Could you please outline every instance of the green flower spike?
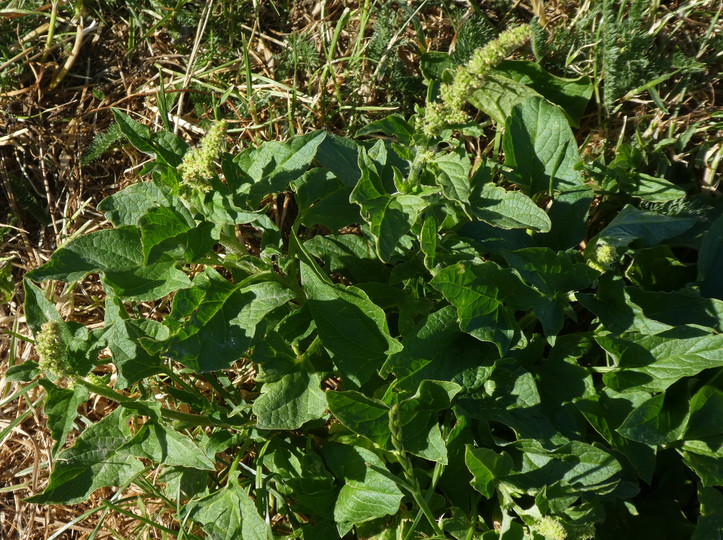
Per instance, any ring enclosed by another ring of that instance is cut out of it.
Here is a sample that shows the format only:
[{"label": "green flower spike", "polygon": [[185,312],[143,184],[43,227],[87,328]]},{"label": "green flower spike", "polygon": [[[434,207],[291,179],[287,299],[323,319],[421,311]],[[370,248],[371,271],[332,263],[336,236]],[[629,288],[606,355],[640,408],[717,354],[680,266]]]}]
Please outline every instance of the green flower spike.
[{"label": "green flower spike", "polygon": [[529,25],[521,25],[502,32],[497,38],[475,51],[466,65],[457,68],[452,83],[441,85],[439,96],[440,100],[427,105],[424,116],[421,120],[421,129],[425,135],[432,137],[437,136],[445,125],[465,122],[468,118],[462,109],[469,95],[481,86],[482,81],[492,69],[498,65],[516,49],[521,46],[529,39],[531,30]]},{"label": "green flower spike", "polygon": [[181,164],[178,169],[182,176],[183,183],[188,186],[207,193],[211,188],[209,180],[214,174],[214,162],[220,154],[223,147],[224,137],[227,125],[227,121],[220,121],[213,126],[201,140],[198,146],[188,151],[184,156]]},{"label": "green flower spike", "polygon": [[537,533],[544,536],[548,539],[553,540],[567,540],[567,531],[561,522],[554,518],[549,516],[544,516],[541,520],[536,523],[534,527]]},{"label": "green flower spike", "polygon": [[56,321],[48,321],[41,326],[41,330],[36,337],[36,350],[39,357],[39,366],[43,371],[51,373],[58,376],[68,376],[65,344],[60,333],[60,324]]},{"label": "green flower spike", "polygon": [[617,250],[615,246],[603,241],[598,241],[595,246],[595,247],[587,261],[587,265],[596,270],[603,273],[611,269],[618,258]]}]

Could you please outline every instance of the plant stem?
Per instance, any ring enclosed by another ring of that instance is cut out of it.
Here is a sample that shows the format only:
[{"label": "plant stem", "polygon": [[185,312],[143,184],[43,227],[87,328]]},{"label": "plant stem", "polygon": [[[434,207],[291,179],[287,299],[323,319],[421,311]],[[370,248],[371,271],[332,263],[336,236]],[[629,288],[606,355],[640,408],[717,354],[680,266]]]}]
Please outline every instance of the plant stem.
[{"label": "plant stem", "polygon": [[415,146],[415,154],[410,169],[410,171],[407,182],[407,186],[411,187],[416,185],[418,183],[421,172],[425,162],[425,155],[429,147],[428,141],[426,145],[419,144]]},{"label": "plant stem", "polygon": [[[160,409],[162,417],[167,419],[180,421],[193,426],[209,426],[232,427],[239,427],[221,420],[216,420],[205,416],[181,412],[162,407]],[[95,393],[128,408],[138,409],[139,402],[133,398],[120,393],[108,387],[97,385],[89,382],[81,378],[75,378],[74,382],[83,386]]]},{"label": "plant stem", "polygon": [[220,243],[231,253],[239,258],[249,254],[248,250],[240,243],[236,237],[235,231],[233,225],[225,225],[221,231]]},{"label": "plant stem", "polygon": [[403,437],[399,406],[400,405],[396,404],[389,409],[389,426],[391,434],[391,442],[395,449],[394,454],[402,467],[407,482],[401,485],[407,489],[427,519],[435,534],[441,537],[444,537],[443,531],[441,530],[434,517],[423,494],[418,480],[414,474],[414,467],[403,447]]}]

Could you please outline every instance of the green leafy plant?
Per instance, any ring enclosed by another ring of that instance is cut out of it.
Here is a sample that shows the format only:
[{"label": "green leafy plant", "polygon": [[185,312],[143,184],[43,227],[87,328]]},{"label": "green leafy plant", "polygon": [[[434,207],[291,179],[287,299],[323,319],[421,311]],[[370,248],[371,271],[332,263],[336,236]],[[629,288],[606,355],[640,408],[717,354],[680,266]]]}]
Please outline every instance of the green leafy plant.
[{"label": "green leafy plant", "polygon": [[[452,89],[469,65],[447,74],[442,100],[409,119],[394,115],[368,125],[350,139],[319,131],[231,154],[222,152],[223,123],[217,124],[195,150],[167,131],[154,133],[116,110],[117,127],[136,149],[151,156],[142,173],[151,177],[105,199],[99,207],[113,227],[71,239],[25,278],[27,321],[35,334],[40,360],[12,367],[8,377],[41,383],[48,393],[45,409],[56,443],[49,485],[28,501],[40,504],[75,503],[101,487],[139,485],[145,496],[162,500],[178,523],[174,530],[151,524],[181,537],[238,538],[531,538],[706,538],[721,525],[721,389],[723,298],[720,287],[722,211],[718,201],[673,190],[681,203],[701,210],[673,212],[640,203],[669,204],[673,196],[650,197],[651,189],[631,189],[615,175],[629,199],[601,224],[588,219],[593,200],[609,198],[610,185],[596,193],[584,180],[573,130],[593,90],[587,81],[557,78],[528,62],[500,62],[511,49],[504,47],[460,93]],[[460,134],[475,127],[465,118],[434,116],[450,104],[445,96],[461,99],[498,121],[505,163],[472,159]],[[58,312],[52,282],[77,283],[97,276],[105,294],[103,324],[86,327]],[[65,442],[79,421],[79,406],[94,394],[117,404],[113,412],[85,428],[69,447]]]}]

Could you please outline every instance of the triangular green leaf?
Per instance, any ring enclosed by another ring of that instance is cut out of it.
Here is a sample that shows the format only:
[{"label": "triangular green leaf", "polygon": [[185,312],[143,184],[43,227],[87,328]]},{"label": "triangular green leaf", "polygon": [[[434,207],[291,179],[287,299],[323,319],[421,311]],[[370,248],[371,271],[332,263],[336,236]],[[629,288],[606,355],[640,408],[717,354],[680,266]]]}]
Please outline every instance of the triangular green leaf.
[{"label": "triangular green leaf", "polygon": [[381,309],[370,301],[366,293],[355,287],[345,287],[341,285],[331,284],[322,279],[314,269],[302,263],[301,268],[302,283],[308,299],[308,304],[315,321],[321,341],[342,373],[356,384],[362,384],[380,367],[388,355],[401,350],[400,344],[390,336],[385,315]]},{"label": "triangular green leaf", "polygon": [[122,450],[123,445],[132,435],[126,423],[122,407],[117,409],[82,432],[72,447],[60,453],[50,477],[49,485],[41,494],[25,499],[29,502],[40,504],[72,504],[86,500],[93,491],[102,487],[121,485],[143,470],[143,465],[129,452]]}]

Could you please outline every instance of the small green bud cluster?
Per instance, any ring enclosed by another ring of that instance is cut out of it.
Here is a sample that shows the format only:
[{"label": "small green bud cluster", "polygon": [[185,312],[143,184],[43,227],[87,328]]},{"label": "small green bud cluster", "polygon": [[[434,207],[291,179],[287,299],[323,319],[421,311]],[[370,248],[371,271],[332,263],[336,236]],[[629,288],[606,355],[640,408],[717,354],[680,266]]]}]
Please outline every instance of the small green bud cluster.
[{"label": "small green bud cluster", "polygon": [[604,273],[612,268],[618,257],[617,250],[615,246],[604,241],[598,241],[592,251],[590,256],[587,261],[587,265],[596,270],[602,273]]},{"label": "small green bud cluster", "polygon": [[101,386],[106,384],[106,382],[103,377],[99,376],[92,372],[87,374],[85,378],[89,382],[96,385],[101,385]]},{"label": "small green bud cluster", "polygon": [[431,137],[438,135],[442,128],[447,124],[464,123],[467,118],[463,110],[464,103],[472,92],[481,86],[482,81],[494,67],[498,65],[516,49],[525,43],[529,38],[531,31],[529,25],[524,24],[504,31],[494,40],[474,52],[467,64],[458,68],[451,83],[442,85],[440,89],[440,98],[438,102],[428,104],[425,110],[425,115],[421,122],[421,129],[424,134]]},{"label": "small green bud cluster", "polygon": [[39,359],[39,366],[43,371],[51,373],[58,376],[67,376],[69,373],[67,369],[66,352],[65,344],[60,333],[60,324],[56,321],[48,321],[41,326],[41,330],[36,337],[36,342],[35,346]]},{"label": "small green bud cluster", "polygon": [[191,149],[184,156],[181,164],[178,169],[182,176],[184,184],[189,187],[197,189],[204,192],[208,192],[211,188],[209,180],[214,174],[214,162],[221,152],[223,147],[224,137],[227,125],[226,121],[216,122],[201,140],[199,146]]},{"label": "small green bud cluster", "polygon": [[389,411],[389,425],[392,445],[400,454],[404,453],[402,438],[403,437],[402,430],[399,406],[399,404],[394,404]]},{"label": "small green bud cluster", "polygon": [[534,528],[537,533],[544,536],[548,539],[553,540],[567,540],[567,532],[563,524],[555,518],[548,516],[543,516],[534,526]]}]

